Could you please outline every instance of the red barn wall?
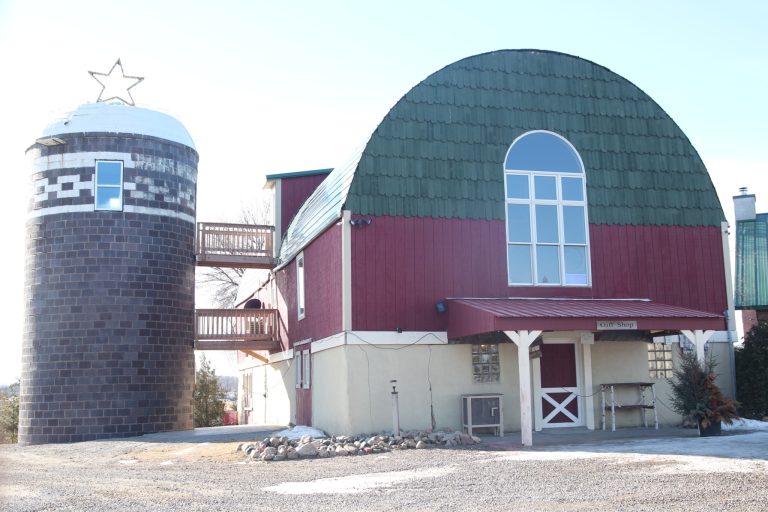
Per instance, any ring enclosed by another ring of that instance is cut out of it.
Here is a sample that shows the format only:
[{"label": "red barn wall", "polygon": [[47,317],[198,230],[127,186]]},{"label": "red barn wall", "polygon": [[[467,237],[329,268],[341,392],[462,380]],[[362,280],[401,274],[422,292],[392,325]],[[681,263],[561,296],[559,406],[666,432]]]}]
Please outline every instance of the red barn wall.
[{"label": "red barn wall", "polygon": [[281,206],[280,210],[281,220],[281,229],[280,238],[284,235],[291,221],[302,205],[317,187],[327,176],[327,174],[311,175],[287,178],[281,178]]},{"label": "red barn wall", "polygon": [[304,249],[305,277],[305,302],[306,314],[304,319],[298,321],[297,302],[296,263],[295,259],[277,273],[278,299],[277,307],[279,315],[281,342],[283,349],[291,348],[294,342],[310,338],[318,340],[340,332],[342,324],[341,243],[341,227],[338,222],[323,233]]},{"label": "red barn wall", "polygon": [[435,303],[447,297],[563,297],[586,298],[648,298],[660,302],[720,314],[727,308],[721,235],[718,227],[639,226],[623,225],[590,225],[592,287],[507,287],[505,221],[468,220],[382,216],[373,218],[371,225],[352,228],[352,280],[353,330],[446,330],[446,318],[435,311]]}]

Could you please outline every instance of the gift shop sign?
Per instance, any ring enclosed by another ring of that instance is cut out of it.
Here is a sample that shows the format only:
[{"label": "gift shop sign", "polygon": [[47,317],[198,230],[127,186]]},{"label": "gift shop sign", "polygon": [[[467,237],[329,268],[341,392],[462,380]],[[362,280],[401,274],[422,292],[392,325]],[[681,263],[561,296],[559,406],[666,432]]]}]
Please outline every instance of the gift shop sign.
[{"label": "gift shop sign", "polygon": [[602,321],[598,320],[597,323],[597,330],[637,330],[637,321],[635,320],[610,321],[604,320]]}]

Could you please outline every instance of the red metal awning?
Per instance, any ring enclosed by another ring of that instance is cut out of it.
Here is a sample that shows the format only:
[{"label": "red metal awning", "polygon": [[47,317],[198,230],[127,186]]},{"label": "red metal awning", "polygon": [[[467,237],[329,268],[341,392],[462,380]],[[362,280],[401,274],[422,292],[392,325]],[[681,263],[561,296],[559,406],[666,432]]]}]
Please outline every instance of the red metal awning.
[{"label": "red metal awning", "polygon": [[487,332],[521,330],[566,331],[578,330],[596,331],[598,322],[636,322],[637,330],[652,331],[672,331],[702,329],[725,330],[725,321],[722,315],[674,306],[643,299],[620,300],[602,299],[481,298],[448,298],[448,339],[454,339]]}]

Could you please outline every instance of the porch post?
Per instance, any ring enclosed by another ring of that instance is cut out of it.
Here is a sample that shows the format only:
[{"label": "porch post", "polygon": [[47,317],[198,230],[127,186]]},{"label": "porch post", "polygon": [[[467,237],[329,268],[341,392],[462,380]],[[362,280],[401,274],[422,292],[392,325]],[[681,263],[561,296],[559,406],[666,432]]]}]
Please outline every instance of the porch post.
[{"label": "porch post", "polygon": [[586,396],[585,400],[586,418],[586,427],[590,430],[595,430],[595,415],[594,396],[592,372],[591,347],[594,343],[594,335],[591,331],[580,334],[580,339],[581,343],[584,374],[584,387],[583,391]]},{"label": "porch post", "polygon": [[531,368],[529,354],[529,348],[532,342],[540,335],[542,331],[532,331],[522,330],[520,331],[504,331],[507,336],[517,345],[518,357],[519,386],[520,400],[521,438],[523,446],[532,446],[533,423],[532,418]]},{"label": "porch post", "polygon": [[542,404],[541,381],[541,359],[539,358],[531,360],[533,388],[533,400],[534,422],[534,430],[538,432],[543,430],[543,415]]},{"label": "porch post", "polygon": [[705,361],[705,354],[704,347],[706,342],[711,338],[715,331],[713,330],[682,330],[681,333],[690,341],[694,344],[697,358],[700,364],[704,365]]}]

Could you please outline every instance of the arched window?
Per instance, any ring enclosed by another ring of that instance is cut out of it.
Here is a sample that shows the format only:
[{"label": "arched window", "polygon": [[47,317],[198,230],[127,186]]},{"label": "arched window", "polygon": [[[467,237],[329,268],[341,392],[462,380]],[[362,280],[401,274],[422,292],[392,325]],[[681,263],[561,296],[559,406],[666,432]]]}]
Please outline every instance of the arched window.
[{"label": "arched window", "polygon": [[571,144],[561,136],[548,131],[531,131],[517,138],[509,148],[504,164],[506,208],[508,285],[563,286],[589,286],[591,282],[585,174],[581,158]]}]

